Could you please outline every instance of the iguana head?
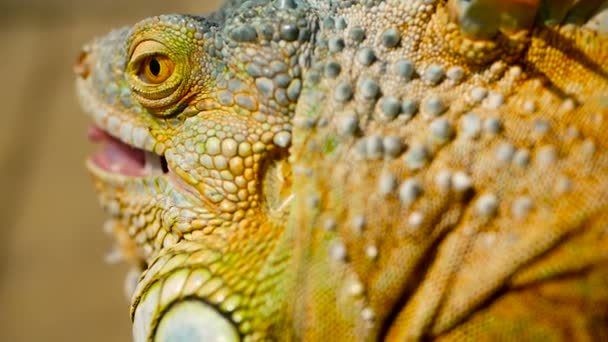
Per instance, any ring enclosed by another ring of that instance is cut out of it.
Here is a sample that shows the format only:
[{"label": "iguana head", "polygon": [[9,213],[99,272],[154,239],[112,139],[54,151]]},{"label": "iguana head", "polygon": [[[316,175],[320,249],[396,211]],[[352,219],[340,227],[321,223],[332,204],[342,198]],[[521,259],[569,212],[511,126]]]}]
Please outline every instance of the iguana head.
[{"label": "iguana head", "polygon": [[[284,4],[252,5],[248,11],[233,12],[229,7],[211,17],[167,15],[147,19],[131,27],[117,30],[85,46],[77,66],[78,90],[82,105],[95,122],[90,137],[102,144],[101,150],[87,161],[87,166],[93,176],[101,202],[111,216],[107,224],[117,237],[123,255],[145,268],[152,266],[136,290],[133,309],[137,336],[145,338],[166,325],[157,326],[159,318],[172,302],[147,304],[151,287],[160,287],[176,273],[179,285],[170,285],[175,298],[196,297],[204,312],[214,312],[220,328],[217,332],[232,338],[235,327],[241,325],[239,334],[250,334],[271,324],[262,322],[252,329],[254,298],[263,272],[276,272],[278,265],[267,265],[281,238],[290,201],[291,171],[286,159],[291,140],[291,119],[301,88],[303,48],[311,38],[310,22]],[[178,260],[170,268],[157,266],[176,255]],[[179,253],[190,254],[193,250],[200,251],[199,256],[185,261]],[[166,337],[173,330],[163,330],[156,333]],[[182,311],[200,310],[186,306]],[[142,310],[150,315],[140,319]],[[281,302],[278,296],[272,310]]]}]

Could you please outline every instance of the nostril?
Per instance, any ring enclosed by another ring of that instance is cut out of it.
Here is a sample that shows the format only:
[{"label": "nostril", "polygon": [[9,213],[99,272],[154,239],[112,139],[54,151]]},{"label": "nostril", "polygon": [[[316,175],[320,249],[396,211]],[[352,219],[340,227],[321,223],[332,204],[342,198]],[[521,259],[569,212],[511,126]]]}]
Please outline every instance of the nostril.
[{"label": "nostril", "polygon": [[75,74],[79,76],[83,79],[87,79],[90,74],[90,57],[89,48],[85,47],[81,52],[78,57],[76,65],[74,66],[74,70]]}]

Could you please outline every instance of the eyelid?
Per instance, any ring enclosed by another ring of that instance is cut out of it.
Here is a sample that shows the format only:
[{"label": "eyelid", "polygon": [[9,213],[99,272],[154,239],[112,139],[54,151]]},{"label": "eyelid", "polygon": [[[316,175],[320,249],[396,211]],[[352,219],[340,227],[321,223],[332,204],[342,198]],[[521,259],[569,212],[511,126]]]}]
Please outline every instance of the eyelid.
[{"label": "eyelid", "polygon": [[154,40],[147,40],[141,42],[137,44],[133,50],[130,57],[129,64],[134,65],[140,64],[143,60],[149,57],[154,56],[162,56],[165,58],[172,59],[170,55],[170,51],[165,45]]},{"label": "eyelid", "polygon": [[137,71],[141,71],[144,66],[145,68],[145,62],[155,57],[160,60],[161,59],[167,59],[171,61],[172,61],[170,57],[164,54],[163,54],[156,52],[150,52],[148,53],[144,53],[139,55],[133,59],[132,59],[130,63],[132,67],[132,69]]}]

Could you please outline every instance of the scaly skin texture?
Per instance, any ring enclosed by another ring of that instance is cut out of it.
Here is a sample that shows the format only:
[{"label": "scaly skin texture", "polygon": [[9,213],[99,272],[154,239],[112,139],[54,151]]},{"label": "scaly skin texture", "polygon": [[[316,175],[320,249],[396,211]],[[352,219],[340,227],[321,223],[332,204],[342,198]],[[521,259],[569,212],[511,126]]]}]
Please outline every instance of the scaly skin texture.
[{"label": "scaly skin texture", "polygon": [[607,340],[608,334],[608,48],[606,3],[602,1],[479,0],[281,1],[229,1],[220,11],[205,17],[170,15],[147,19],[132,27],[115,31],[87,46],[77,67],[80,100],[97,125],[125,143],[166,157],[169,173],[149,168],[139,175],[125,175],[88,162],[102,203],[112,216],[106,226],[115,233],[122,255],[143,271],[132,296],[135,341],[260,340],[346,341],[461,340]]}]

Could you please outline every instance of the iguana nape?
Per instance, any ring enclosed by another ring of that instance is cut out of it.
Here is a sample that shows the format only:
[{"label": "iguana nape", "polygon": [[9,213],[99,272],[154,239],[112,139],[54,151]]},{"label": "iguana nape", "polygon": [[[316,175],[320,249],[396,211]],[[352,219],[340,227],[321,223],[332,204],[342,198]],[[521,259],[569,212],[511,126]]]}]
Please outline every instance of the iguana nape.
[{"label": "iguana nape", "polygon": [[443,340],[608,340],[608,5],[606,1],[474,0],[228,1],[221,10],[206,16],[163,15],[114,31],[86,46],[76,67],[80,101],[95,123],[90,136],[104,147],[88,161],[101,202],[111,217],[105,226],[114,233],[123,256],[142,274],[133,289],[132,310],[135,341],[167,341],[300,340],[304,341]]}]

